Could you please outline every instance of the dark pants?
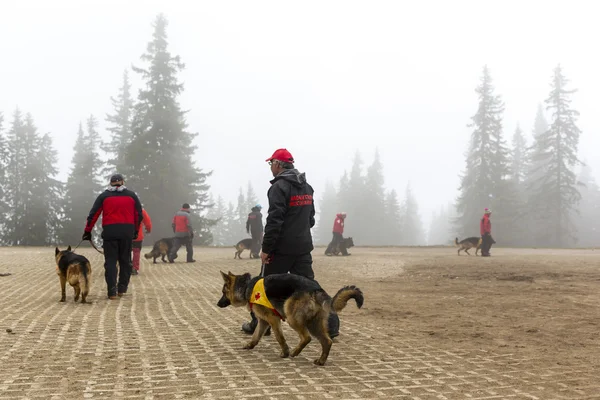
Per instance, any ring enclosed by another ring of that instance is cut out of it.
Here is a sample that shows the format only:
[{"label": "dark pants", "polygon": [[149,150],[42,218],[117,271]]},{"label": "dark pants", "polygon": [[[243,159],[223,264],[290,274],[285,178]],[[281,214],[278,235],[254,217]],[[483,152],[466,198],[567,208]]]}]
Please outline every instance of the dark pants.
[{"label": "dark pants", "polygon": [[182,245],[186,246],[187,257],[186,262],[193,262],[193,251],[192,238],[189,236],[185,237],[175,237],[173,242],[173,246],[169,255],[169,260],[172,262],[175,258],[178,251]]},{"label": "dark pants", "polygon": [[258,257],[261,248],[262,236],[262,232],[258,232],[254,233],[254,232],[251,234],[252,238],[252,243],[250,251],[254,256]]},{"label": "dark pants", "polygon": [[[107,284],[108,296],[114,296],[118,293],[126,293],[130,279],[132,268],[131,252],[132,250],[132,239],[104,240],[103,242],[105,262],[105,279]],[[117,261],[119,264],[119,269],[117,270]],[[117,272],[118,270],[118,282],[117,279]]]},{"label": "dark pants", "polygon": [[[276,254],[272,256],[269,263],[263,265],[260,275],[264,277],[269,275],[278,274],[290,273],[303,276],[314,281],[314,272],[312,268],[312,257],[310,253],[300,255],[281,255]],[[338,336],[340,322],[337,313],[333,309],[328,318],[328,330],[330,335]],[[253,312],[251,312],[252,322],[251,321],[252,330],[254,330],[258,322]]]},{"label": "dark pants", "polygon": [[332,240],[329,244],[325,252],[325,254],[329,254],[333,252],[336,248],[339,245],[341,252],[343,255],[347,255],[348,253],[343,241],[343,236],[342,234],[337,232],[333,232],[333,236]]},{"label": "dark pants", "polygon": [[487,233],[482,236],[482,240],[481,251],[482,256],[489,256],[489,252],[494,242],[493,238],[492,238],[491,234]]}]

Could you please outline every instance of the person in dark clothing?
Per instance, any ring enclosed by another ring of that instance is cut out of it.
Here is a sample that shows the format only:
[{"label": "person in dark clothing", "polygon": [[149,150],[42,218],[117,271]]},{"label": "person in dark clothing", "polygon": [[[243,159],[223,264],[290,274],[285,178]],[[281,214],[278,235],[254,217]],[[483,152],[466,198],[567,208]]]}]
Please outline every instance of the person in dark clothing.
[{"label": "person in dark clothing", "polygon": [[261,210],[262,208],[260,204],[256,204],[251,210],[252,211],[248,216],[246,224],[246,229],[247,233],[251,234],[252,240],[251,254],[254,258],[258,258],[263,234],[263,227]]},{"label": "person in dark clothing", "polygon": [[491,256],[490,251],[491,247],[495,242],[491,235],[491,220],[490,222],[491,211],[487,208],[485,208],[484,215],[480,222],[480,231],[482,238],[481,254],[483,257],[487,257]]},{"label": "person in dark clothing", "polygon": [[333,233],[333,237],[324,254],[330,257],[336,246],[340,245],[340,249],[343,256],[351,255],[347,251],[343,241],[344,222],[347,214],[343,212],[336,215],[334,222]]},{"label": "person in dark clothing", "polygon": [[175,215],[172,222],[172,226],[174,234],[174,244],[168,257],[170,263],[173,263],[177,253],[181,246],[185,244],[187,256],[186,262],[191,263],[196,262],[193,258],[193,248],[192,241],[194,237],[194,234],[190,219],[190,207],[188,203],[184,203],[179,211]]},{"label": "person in dark clothing", "polygon": [[[288,149],[278,149],[265,161],[269,162],[274,179],[270,181],[271,185],[268,191],[269,208],[263,237],[261,257],[262,265],[261,276],[286,273],[296,274],[314,280],[314,275],[311,252],[313,248],[311,229],[315,223],[315,210],[313,198],[314,190],[307,182],[305,175],[293,167],[294,160]],[[339,328],[339,319],[336,313],[332,312],[329,318],[329,333],[331,338],[338,336]],[[252,320],[243,324],[242,329],[245,333],[253,334],[258,322],[255,316],[251,313]]]},{"label": "person in dark clothing", "polygon": [[[110,178],[110,187],[98,196],[88,216],[82,240],[92,240],[91,231],[102,213],[102,233],[105,263],[105,277],[109,299],[115,299],[126,293],[131,275],[132,263],[131,259],[132,245],[132,240],[136,238],[143,218],[142,207],[138,197],[135,193],[124,186],[124,179],[122,175],[116,174]],[[117,279],[117,261],[119,265],[118,281]]]}]

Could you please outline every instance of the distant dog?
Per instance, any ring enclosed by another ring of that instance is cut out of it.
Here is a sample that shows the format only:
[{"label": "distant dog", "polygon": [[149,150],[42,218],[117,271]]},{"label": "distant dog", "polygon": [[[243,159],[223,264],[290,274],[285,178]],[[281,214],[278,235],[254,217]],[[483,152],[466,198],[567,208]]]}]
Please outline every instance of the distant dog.
[{"label": "distant dog", "polygon": [[332,254],[338,256],[341,252],[341,248],[343,245],[346,249],[346,250],[352,247],[354,247],[353,238],[351,237],[347,237],[349,238],[344,238],[341,243],[338,243],[336,247],[332,250]]},{"label": "distant dog", "polygon": [[[259,322],[250,341],[243,349],[251,349],[255,347],[270,325],[275,336],[282,349],[280,354],[282,358],[298,356],[303,349],[311,340],[311,335],[319,341],[322,347],[322,352],[319,358],[313,362],[318,365],[324,365],[327,359],[332,345],[332,341],[328,333],[328,317],[331,312],[340,312],[350,299],[355,299],[358,308],[362,307],[364,300],[363,294],[360,289],[354,286],[345,286],[332,298],[324,291],[316,281],[294,274],[275,274],[264,277],[258,276],[253,279],[249,273],[242,275],[226,274],[221,272],[224,282],[221,299],[216,303],[219,307],[224,308],[230,305],[237,307],[247,306],[254,312]],[[288,324],[300,335],[300,343],[290,352],[282,331],[281,320],[287,320]]]},{"label": "distant dog", "polygon": [[76,254],[71,251],[71,245],[65,250],[61,251],[56,247],[55,252],[56,270],[60,280],[61,290],[61,298],[60,302],[66,302],[66,281],[74,288],[74,301],[77,302],[81,293],[81,303],[86,303],[86,299],[91,285],[91,276],[92,272],[90,263],[86,257]]},{"label": "distant dog", "polygon": [[475,248],[476,248],[475,256],[477,254],[481,248],[482,241],[482,237],[469,237],[459,242],[457,237],[456,239],[455,237],[455,245],[459,247],[458,251],[458,255],[460,255],[460,250],[464,251],[469,255],[468,249]]},{"label": "distant dog", "polygon": [[241,259],[241,253],[245,250],[249,250],[250,252],[250,258],[254,258],[254,256],[252,252],[252,239],[250,238],[246,238],[248,239],[243,239],[238,242],[234,247],[235,247],[236,251],[234,255],[234,259],[238,258]]},{"label": "distant dog", "polygon": [[[165,257],[169,254],[174,245],[173,238],[163,238],[157,241],[156,241],[150,253],[148,253],[143,256],[147,259],[153,258],[153,263],[156,264],[156,258],[161,257],[162,262],[166,263]],[[177,258],[177,256],[174,257]]]}]

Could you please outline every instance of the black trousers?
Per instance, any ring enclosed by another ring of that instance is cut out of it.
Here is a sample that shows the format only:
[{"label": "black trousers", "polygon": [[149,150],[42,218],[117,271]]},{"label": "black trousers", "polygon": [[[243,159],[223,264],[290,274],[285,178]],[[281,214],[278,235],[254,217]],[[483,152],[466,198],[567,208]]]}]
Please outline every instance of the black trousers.
[{"label": "black trousers", "polygon": [[[288,273],[296,274],[314,280],[314,272],[312,268],[312,255],[309,253],[299,255],[282,255],[278,254],[272,255],[269,263],[263,265],[261,273],[263,277],[270,275]],[[329,316],[328,321],[328,328],[329,334],[337,334],[339,331],[339,318],[336,312],[332,311]],[[251,323],[254,329],[258,322],[253,312],[251,312],[252,321]]]},{"label": "black trousers", "polygon": [[[122,239],[108,240],[104,239],[103,244],[105,263],[105,278],[107,285],[108,296],[114,296],[118,293],[126,293],[130,279],[132,268],[131,252],[132,250],[132,239]],[[117,270],[117,261],[120,267]]]},{"label": "black trousers", "polygon": [[333,237],[326,250],[325,253],[326,254],[332,253],[336,248],[339,244],[341,252],[344,255],[348,255],[347,250],[345,246],[343,244],[343,236],[342,234],[337,232],[333,232]]},{"label": "black trousers", "polygon": [[258,232],[257,233],[253,233],[251,234],[252,240],[252,245],[250,251],[253,255],[258,256],[261,248],[262,237],[262,233]]},{"label": "black trousers", "polygon": [[174,260],[177,253],[181,246],[185,244],[187,256],[186,262],[193,262],[193,251],[192,238],[189,236],[186,237],[175,237],[173,243],[173,247],[169,256],[170,261]]}]

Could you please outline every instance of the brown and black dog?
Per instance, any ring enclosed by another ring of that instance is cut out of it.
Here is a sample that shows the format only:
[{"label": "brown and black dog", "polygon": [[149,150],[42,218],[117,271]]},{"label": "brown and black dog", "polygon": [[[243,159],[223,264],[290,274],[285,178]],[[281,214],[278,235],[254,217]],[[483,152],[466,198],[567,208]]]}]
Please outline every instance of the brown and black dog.
[{"label": "brown and black dog", "polygon": [[86,257],[76,254],[71,251],[71,245],[66,250],[60,251],[57,246],[55,250],[56,270],[60,279],[61,291],[61,298],[60,302],[66,302],[66,281],[74,288],[74,301],[77,302],[81,293],[81,303],[85,303],[91,286],[91,279],[92,271],[90,262]]},{"label": "brown and black dog", "polygon": [[[247,306],[253,311],[259,322],[250,341],[243,349],[252,349],[257,345],[267,329],[269,324],[281,348],[280,356],[284,358],[297,356],[311,340],[311,335],[321,342],[322,352],[319,358],[313,362],[318,365],[324,365],[327,359],[332,345],[332,341],[328,333],[327,324],[328,317],[331,312],[337,313],[344,309],[349,299],[355,299],[358,308],[362,308],[364,297],[360,289],[354,286],[345,286],[332,298],[324,291],[316,281],[294,274],[276,274],[263,277],[259,276],[254,278],[248,273],[242,275],[226,274],[221,272],[224,283],[222,290],[222,296],[217,305],[222,308],[231,305],[235,307]],[[282,331],[281,320],[287,320],[288,324],[300,335],[300,343],[290,352]]]},{"label": "brown and black dog", "polygon": [[250,238],[240,240],[235,246],[234,246],[236,250],[234,257],[234,259],[239,258],[241,259],[241,253],[245,250],[249,250],[250,252],[250,258],[253,258],[252,249],[252,241],[253,240]]},{"label": "brown and black dog", "polygon": [[456,239],[455,237],[455,245],[459,247],[458,251],[458,255],[460,255],[460,250],[464,251],[469,255],[471,254],[467,251],[472,248],[476,248],[476,250],[475,254],[476,256],[481,247],[482,242],[482,238],[480,237],[469,237],[459,242],[457,237]]},{"label": "brown and black dog", "polygon": [[[147,259],[153,258],[153,263],[156,264],[156,258],[161,257],[162,262],[166,263],[167,261],[165,258],[171,250],[173,246],[173,238],[162,238],[154,243],[152,250],[148,253],[143,256]],[[177,258],[177,256],[174,257]]]}]

